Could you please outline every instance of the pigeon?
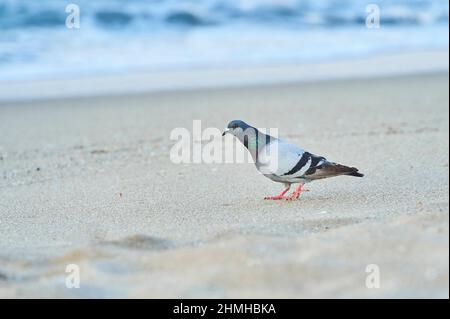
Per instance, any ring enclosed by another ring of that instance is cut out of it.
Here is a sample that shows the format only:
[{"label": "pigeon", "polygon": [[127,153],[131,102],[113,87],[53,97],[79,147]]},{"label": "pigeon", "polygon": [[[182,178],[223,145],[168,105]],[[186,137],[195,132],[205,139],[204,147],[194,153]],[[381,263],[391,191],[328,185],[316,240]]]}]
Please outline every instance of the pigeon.
[{"label": "pigeon", "polygon": [[[309,191],[303,186],[311,181],[344,175],[358,177],[364,177],[357,168],[345,166],[340,164],[328,161],[325,157],[313,154],[301,148],[296,145],[263,133],[257,129],[240,120],[233,120],[228,125],[222,135],[230,134],[237,138],[247,149],[251,155],[258,171],[268,178],[275,182],[283,183],[286,187],[279,195],[265,197],[266,200],[297,200],[302,192]],[[285,196],[290,189],[292,184],[298,184],[296,190],[289,196]]]}]

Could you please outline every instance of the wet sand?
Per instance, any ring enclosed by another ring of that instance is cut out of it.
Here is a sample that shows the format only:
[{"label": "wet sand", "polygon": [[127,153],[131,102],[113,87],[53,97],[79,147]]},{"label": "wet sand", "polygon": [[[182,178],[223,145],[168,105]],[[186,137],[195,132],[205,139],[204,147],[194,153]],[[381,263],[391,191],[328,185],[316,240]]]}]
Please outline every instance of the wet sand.
[{"label": "wet sand", "polygon": [[[83,98],[2,104],[0,111],[0,297],[267,297],[307,298],[312,297],[393,297],[448,297],[449,247],[449,121],[448,73],[425,75],[232,88]],[[311,183],[299,202],[266,202],[262,197],[278,193],[282,187],[258,174],[252,164],[173,164],[169,158],[171,129],[178,127],[192,128],[193,119],[203,120],[201,126],[223,128],[229,120],[238,118],[260,127],[278,127],[280,136],[331,160],[358,167],[366,176],[362,178],[343,177]],[[80,266],[80,289],[67,289],[65,269],[69,263]],[[376,264],[380,272],[380,288],[366,288],[366,266]]]}]

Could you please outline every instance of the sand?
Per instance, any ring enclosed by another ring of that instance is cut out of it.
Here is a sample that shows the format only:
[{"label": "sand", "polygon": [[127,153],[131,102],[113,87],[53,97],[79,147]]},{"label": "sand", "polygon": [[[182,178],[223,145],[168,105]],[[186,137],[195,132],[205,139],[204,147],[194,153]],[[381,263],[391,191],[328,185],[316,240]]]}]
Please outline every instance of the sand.
[{"label": "sand", "polygon": [[[236,88],[181,91],[0,104],[0,297],[13,298],[43,297],[93,298],[138,297],[193,297],[379,298],[449,298],[449,116],[448,72],[393,77],[294,84],[267,85]],[[298,202],[267,202],[262,197],[278,193],[283,187],[261,176],[251,164],[173,164],[169,158],[171,130],[179,126],[191,130],[193,119],[203,120],[201,126],[223,128],[230,119],[243,119],[257,127],[279,128],[279,135],[329,159],[360,168],[365,178],[340,177],[313,183]],[[65,283],[69,263],[80,267],[80,289],[68,289]],[[376,265],[380,275],[379,288],[367,288],[367,265]]]},{"label": "sand", "polygon": [[354,79],[373,77],[386,77],[396,75],[410,75],[424,73],[439,72],[449,69],[449,49],[436,49],[434,50],[413,50],[409,52],[402,51],[343,59],[303,63],[297,63],[254,65],[248,65],[195,68],[181,68],[165,70],[142,70],[126,73],[120,73],[88,75],[49,77],[42,77],[38,79],[19,80],[11,81],[0,80],[0,103],[16,101],[30,101],[38,99],[54,99],[59,98],[125,95],[143,93],[192,89],[237,88],[252,85],[266,85],[276,83],[283,84],[307,82],[323,80]]}]

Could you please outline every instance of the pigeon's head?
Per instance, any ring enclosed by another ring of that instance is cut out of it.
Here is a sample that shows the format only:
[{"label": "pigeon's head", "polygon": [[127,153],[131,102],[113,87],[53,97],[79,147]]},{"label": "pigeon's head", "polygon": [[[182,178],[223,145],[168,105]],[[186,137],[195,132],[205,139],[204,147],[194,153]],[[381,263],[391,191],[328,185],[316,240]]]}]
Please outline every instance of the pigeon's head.
[{"label": "pigeon's head", "polygon": [[239,120],[234,120],[230,122],[225,130],[222,135],[223,136],[225,136],[227,134],[231,134],[237,137],[238,137],[242,134],[248,129],[254,127],[252,127],[243,121]]}]

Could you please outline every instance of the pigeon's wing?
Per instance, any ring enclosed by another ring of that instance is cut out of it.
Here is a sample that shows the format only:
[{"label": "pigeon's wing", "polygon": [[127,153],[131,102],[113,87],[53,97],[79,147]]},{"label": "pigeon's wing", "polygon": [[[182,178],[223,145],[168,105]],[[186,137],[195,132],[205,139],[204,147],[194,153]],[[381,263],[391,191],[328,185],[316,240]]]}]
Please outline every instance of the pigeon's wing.
[{"label": "pigeon's wing", "polygon": [[311,154],[294,144],[277,139],[275,139],[264,147],[260,153],[259,160],[259,169],[262,174],[276,176],[279,181],[294,182],[302,178],[305,173],[312,168],[322,164],[327,161],[325,158]]},{"label": "pigeon's wing", "polygon": [[350,167],[328,161],[325,157],[315,155],[306,151],[294,144],[283,141],[275,138],[260,151],[257,166],[259,171],[274,181],[281,182],[292,183],[309,181],[342,175],[346,175],[358,177],[363,177],[364,175],[360,173],[356,167]]}]

